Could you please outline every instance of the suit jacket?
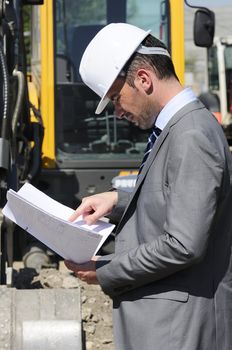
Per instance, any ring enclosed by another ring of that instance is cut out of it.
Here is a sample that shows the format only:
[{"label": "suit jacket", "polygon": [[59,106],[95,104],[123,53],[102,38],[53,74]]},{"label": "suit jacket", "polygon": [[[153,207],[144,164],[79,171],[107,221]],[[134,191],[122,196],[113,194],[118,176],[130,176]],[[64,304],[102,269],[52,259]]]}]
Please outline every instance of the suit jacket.
[{"label": "suit jacket", "polygon": [[184,107],[174,115],[164,129],[155,144],[137,182],[134,192],[129,199],[127,193],[119,192],[119,202],[113,213],[122,216],[117,229],[114,255],[102,257],[97,263],[97,276],[103,291],[113,298],[115,343],[118,350],[232,350],[232,269],[231,265],[232,231],[232,157],[222,129],[212,114],[198,101],[194,101]]}]

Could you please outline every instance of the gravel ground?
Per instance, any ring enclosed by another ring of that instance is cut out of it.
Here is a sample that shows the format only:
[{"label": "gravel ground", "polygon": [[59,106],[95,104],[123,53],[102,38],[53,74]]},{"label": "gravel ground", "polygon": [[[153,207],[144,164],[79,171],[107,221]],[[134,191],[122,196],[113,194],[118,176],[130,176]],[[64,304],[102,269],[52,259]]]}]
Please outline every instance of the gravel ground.
[{"label": "gravel ground", "polygon": [[86,339],[86,350],[93,350],[97,349],[104,350],[114,350],[113,338],[112,331],[112,305],[111,301],[101,290],[99,286],[93,285],[87,285],[81,282],[82,309],[82,314],[83,328],[85,333]]}]

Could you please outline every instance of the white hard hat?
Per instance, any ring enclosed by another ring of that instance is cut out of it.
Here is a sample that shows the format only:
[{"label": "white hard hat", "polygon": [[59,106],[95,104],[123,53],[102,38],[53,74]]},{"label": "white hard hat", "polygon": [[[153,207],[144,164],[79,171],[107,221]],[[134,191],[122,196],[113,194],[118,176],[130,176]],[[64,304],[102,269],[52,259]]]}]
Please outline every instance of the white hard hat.
[{"label": "white hard hat", "polygon": [[106,26],[101,30],[97,34],[88,45],[82,57],[80,65],[80,74],[85,84],[101,97],[101,99],[95,112],[97,114],[101,113],[108,103],[109,99],[106,95],[113,83],[120,73],[126,63],[141,43],[150,32],[150,30],[146,31],[132,25],[124,23],[113,23]]}]

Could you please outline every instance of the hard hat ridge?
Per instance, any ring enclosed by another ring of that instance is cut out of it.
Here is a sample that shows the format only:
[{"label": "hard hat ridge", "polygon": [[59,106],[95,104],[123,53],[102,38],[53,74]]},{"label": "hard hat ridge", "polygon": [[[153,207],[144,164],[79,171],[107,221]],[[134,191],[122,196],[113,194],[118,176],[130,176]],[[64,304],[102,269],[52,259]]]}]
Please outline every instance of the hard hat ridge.
[{"label": "hard hat ridge", "polygon": [[167,49],[160,47],[149,47],[141,45],[137,48],[136,52],[141,54],[150,55],[164,55],[170,57],[170,55]]}]

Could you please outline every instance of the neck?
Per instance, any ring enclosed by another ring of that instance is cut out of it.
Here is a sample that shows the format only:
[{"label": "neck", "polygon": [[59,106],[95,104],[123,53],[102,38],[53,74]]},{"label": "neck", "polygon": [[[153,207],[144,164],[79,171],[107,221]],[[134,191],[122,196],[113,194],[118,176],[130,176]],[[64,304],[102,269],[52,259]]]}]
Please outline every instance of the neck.
[{"label": "neck", "polygon": [[171,78],[167,80],[158,80],[157,88],[155,90],[154,94],[155,98],[155,102],[156,108],[158,107],[157,116],[159,113],[168,102],[179,93],[184,90],[183,86],[181,85],[179,81],[174,78]]}]

